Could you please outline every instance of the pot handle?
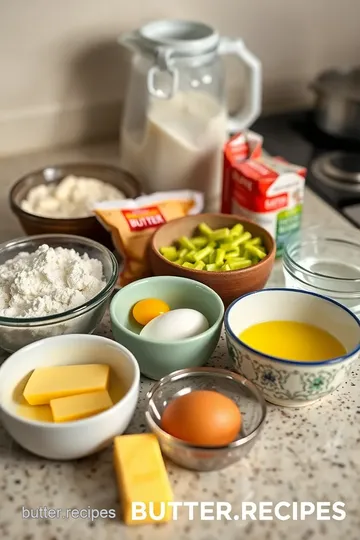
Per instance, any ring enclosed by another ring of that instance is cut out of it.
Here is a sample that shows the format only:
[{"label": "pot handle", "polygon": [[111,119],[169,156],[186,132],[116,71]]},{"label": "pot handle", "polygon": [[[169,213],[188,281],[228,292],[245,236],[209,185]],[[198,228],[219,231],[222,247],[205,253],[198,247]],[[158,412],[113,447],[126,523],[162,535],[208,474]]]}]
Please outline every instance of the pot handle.
[{"label": "pot handle", "polygon": [[233,116],[229,117],[228,122],[228,130],[230,134],[238,132],[248,128],[258,117],[261,111],[262,91],[262,69],[260,61],[247,49],[243,41],[239,39],[233,40],[225,37],[220,40],[219,50],[218,51],[220,55],[232,55],[238,57],[242,63],[246,66],[248,75],[247,82],[247,90],[245,93],[245,103],[243,109]]}]

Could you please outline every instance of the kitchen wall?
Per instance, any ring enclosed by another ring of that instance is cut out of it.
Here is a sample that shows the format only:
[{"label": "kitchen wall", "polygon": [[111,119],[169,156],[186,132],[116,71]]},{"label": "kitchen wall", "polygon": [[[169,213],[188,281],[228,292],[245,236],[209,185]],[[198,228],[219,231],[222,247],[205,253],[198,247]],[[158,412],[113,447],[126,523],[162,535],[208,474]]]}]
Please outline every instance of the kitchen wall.
[{"label": "kitchen wall", "polygon": [[[120,107],[124,85],[124,66],[115,41],[119,33],[136,27],[152,19],[173,17],[202,20],[215,26],[223,34],[242,37],[250,49],[262,60],[264,71],[264,108],[268,110],[299,106],[312,100],[307,85],[318,71],[331,66],[348,67],[358,62],[360,46],[360,0],[354,0],[235,0],[114,0],[0,0],[0,155],[48,146],[61,145],[116,135]],[[239,82],[234,66],[229,86],[232,95],[237,92]]]}]

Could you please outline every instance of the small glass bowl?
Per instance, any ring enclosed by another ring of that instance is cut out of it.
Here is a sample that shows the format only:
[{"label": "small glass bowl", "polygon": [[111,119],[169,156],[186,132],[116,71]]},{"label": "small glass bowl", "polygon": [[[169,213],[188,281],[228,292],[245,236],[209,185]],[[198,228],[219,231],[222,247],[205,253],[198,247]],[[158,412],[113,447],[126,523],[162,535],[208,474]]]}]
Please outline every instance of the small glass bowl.
[{"label": "small glass bowl", "polygon": [[285,248],[283,258],[283,269],[286,287],[299,289],[322,294],[339,302],[351,309],[356,315],[360,317],[360,238],[350,233],[343,233],[323,227],[315,226],[304,230],[290,238]]},{"label": "small glass bowl", "polygon": [[[185,468],[200,471],[218,470],[230,465],[247,455],[259,436],[265,421],[266,413],[266,406],[265,401],[261,393],[252,383],[242,376],[224,369],[210,368],[191,368],[176,371],[164,377],[148,392],[147,397],[146,421],[152,432],[157,436],[162,450],[172,461]],[[165,408],[170,401],[194,390],[214,390],[220,392],[234,401],[240,409],[242,416],[242,427],[237,439],[229,445],[220,447],[201,447],[189,444],[176,438],[162,430],[160,426],[161,417]]]},{"label": "small glass bowl", "polygon": [[13,258],[22,252],[35,252],[43,243],[53,248],[60,247],[74,250],[81,254],[87,253],[90,258],[101,260],[105,281],[104,288],[94,297],[83,304],[64,312],[55,315],[33,318],[16,318],[0,317],[0,347],[9,352],[13,352],[35,341],[56,335],[81,333],[88,334],[92,333],[100,322],[106,310],[107,302],[114,288],[118,275],[118,264],[116,258],[107,248],[92,240],[78,236],[57,234],[46,234],[20,238],[0,245],[0,265]]}]

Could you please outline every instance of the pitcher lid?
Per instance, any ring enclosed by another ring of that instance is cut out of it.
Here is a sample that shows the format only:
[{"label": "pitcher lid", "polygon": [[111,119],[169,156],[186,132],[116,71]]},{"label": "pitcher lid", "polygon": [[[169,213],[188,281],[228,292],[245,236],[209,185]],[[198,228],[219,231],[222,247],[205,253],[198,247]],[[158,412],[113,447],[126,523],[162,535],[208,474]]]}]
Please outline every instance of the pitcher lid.
[{"label": "pitcher lid", "polygon": [[203,23],[184,20],[162,20],[145,24],[138,32],[139,36],[143,39],[147,46],[153,49],[160,47],[166,47],[172,50],[176,55],[183,56],[195,56],[204,54],[213,51],[217,48],[219,41],[219,35],[209,26]]}]

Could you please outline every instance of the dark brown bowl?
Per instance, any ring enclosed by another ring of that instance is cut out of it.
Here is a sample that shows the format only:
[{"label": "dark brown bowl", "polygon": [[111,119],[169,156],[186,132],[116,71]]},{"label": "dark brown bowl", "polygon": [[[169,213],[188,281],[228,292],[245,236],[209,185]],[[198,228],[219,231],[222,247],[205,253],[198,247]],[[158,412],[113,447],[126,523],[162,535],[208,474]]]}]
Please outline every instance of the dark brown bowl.
[{"label": "dark brown bowl", "polygon": [[27,174],[17,181],[12,188],[9,196],[10,207],[19,220],[24,231],[29,235],[52,233],[70,234],[89,238],[113,249],[110,235],[98,221],[95,216],[76,218],[55,218],[43,217],[26,212],[21,207],[21,203],[31,189],[36,186],[53,182],[58,183],[65,177],[70,175],[95,178],[115,186],[124,193],[127,198],[135,198],[141,195],[141,188],[137,180],[127,173],[112,165],[91,163],[68,163],[59,165],[51,165],[44,168]]},{"label": "dark brown bowl", "polygon": [[[171,221],[160,227],[153,235],[150,248],[150,259],[152,270],[155,275],[174,275],[189,278],[206,284],[219,294],[226,308],[234,300],[246,293],[262,289],[266,283],[273,267],[276,252],[275,243],[271,235],[264,229],[258,225],[242,217],[233,215],[209,213],[189,216]],[[185,268],[169,261],[158,252],[161,247],[172,245],[175,240],[184,235],[190,237],[194,234],[197,227],[203,221],[213,229],[233,226],[238,223],[243,224],[245,229],[255,236],[261,237],[268,254],[264,259],[255,265],[244,269],[225,272],[210,272]]]}]

